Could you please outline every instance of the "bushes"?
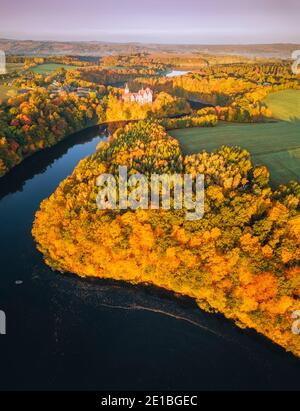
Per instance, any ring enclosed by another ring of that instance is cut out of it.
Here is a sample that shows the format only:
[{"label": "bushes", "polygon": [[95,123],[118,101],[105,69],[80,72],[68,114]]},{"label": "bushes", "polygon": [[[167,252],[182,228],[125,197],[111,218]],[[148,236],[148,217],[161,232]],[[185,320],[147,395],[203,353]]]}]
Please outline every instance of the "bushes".
[{"label": "bushes", "polygon": [[209,115],[197,116],[186,116],[178,118],[174,118],[164,119],[159,122],[167,129],[179,129],[193,127],[212,127],[217,125],[218,121],[218,119],[216,115],[210,114]]}]

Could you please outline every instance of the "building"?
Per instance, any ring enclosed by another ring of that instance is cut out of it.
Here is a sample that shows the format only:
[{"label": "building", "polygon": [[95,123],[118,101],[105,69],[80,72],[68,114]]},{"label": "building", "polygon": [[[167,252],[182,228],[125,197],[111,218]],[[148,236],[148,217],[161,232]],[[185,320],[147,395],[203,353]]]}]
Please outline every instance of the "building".
[{"label": "building", "polygon": [[78,87],[76,92],[79,97],[86,97],[91,93],[91,89],[84,87]]},{"label": "building", "polygon": [[149,88],[143,89],[145,88],[143,88],[136,93],[131,93],[129,89],[128,84],[126,84],[124,92],[122,96],[123,101],[128,102],[136,102],[140,104],[151,104],[153,101],[153,91]]}]

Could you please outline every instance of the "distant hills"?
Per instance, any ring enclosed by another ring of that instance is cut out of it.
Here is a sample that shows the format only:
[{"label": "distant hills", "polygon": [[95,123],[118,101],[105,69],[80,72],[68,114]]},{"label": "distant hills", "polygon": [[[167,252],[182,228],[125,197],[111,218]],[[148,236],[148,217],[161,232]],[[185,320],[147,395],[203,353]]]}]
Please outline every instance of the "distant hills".
[{"label": "distant hills", "polygon": [[292,51],[300,49],[300,44],[258,44],[236,45],[193,45],[163,44],[124,43],[112,43],[96,41],[84,42],[69,42],[24,40],[4,39],[0,39],[0,49],[11,55],[37,55],[37,56],[66,54],[71,55],[94,56],[102,56],[111,54],[149,52],[170,53],[197,53],[241,55],[251,57],[290,58]]}]

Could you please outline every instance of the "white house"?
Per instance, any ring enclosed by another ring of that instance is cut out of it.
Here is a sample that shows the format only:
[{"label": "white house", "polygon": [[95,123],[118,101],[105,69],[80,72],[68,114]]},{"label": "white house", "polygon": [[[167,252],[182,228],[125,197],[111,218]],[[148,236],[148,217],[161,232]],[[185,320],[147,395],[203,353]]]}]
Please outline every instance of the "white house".
[{"label": "white house", "polygon": [[153,101],[153,91],[149,88],[143,89],[145,88],[143,88],[136,93],[131,93],[129,89],[128,84],[126,84],[123,95],[122,96],[123,101],[128,102],[137,102],[140,104],[151,104]]}]

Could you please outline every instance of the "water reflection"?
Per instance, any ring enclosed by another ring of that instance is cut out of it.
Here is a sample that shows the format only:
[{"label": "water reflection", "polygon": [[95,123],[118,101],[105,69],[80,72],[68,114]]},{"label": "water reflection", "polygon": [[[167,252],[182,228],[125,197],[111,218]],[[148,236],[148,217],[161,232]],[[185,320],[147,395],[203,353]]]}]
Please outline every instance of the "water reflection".
[{"label": "water reflection", "polygon": [[67,153],[69,149],[79,144],[82,144],[91,141],[96,135],[104,133],[105,127],[94,126],[80,132],[71,135],[54,146],[43,150],[34,154],[15,167],[6,175],[0,179],[0,199],[7,195],[18,191],[22,191],[25,182],[31,179],[38,174],[44,173],[49,166],[54,163],[54,161],[60,158]]}]

